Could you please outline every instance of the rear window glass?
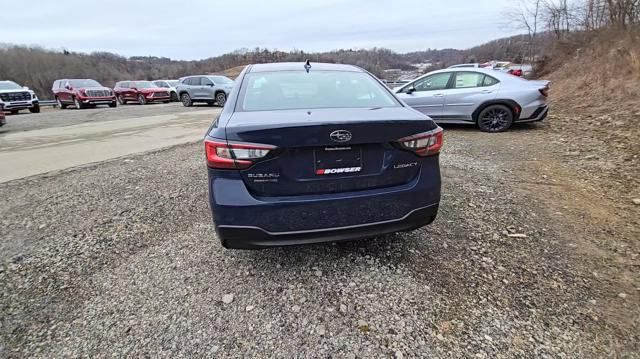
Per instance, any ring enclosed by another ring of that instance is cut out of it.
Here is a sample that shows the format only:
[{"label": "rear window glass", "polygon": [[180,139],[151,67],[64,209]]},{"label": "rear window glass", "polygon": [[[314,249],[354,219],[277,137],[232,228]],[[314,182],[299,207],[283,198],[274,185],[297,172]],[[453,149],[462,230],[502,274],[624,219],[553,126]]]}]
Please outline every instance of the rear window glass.
[{"label": "rear window glass", "polygon": [[279,71],[275,72],[263,72],[251,73],[246,76],[243,83],[239,111],[259,111],[301,109],[336,108],[363,108],[396,107],[400,105],[388,92],[385,88],[367,73],[331,71],[312,71],[308,73],[300,71]]}]

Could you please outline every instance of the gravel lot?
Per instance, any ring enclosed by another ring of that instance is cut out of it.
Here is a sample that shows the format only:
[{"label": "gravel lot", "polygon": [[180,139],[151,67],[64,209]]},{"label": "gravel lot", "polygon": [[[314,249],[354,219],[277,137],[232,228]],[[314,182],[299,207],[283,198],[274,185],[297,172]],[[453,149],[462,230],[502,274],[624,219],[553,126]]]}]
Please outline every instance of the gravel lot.
[{"label": "gravel lot", "polygon": [[[203,152],[200,144],[184,145],[55,174],[1,183],[0,232],[0,357],[142,356],[161,357],[197,356],[220,357],[476,357],[481,358],[638,356],[640,334],[637,266],[617,260],[617,252],[599,245],[598,237],[619,238],[622,243],[636,239],[637,221],[616,230],[594,221],[578,204],[582,190],[566,185],[559,171],[545,172],[554,157],[547,147],[546,125],[531,125],[491,136],[466,127],[446,128],[444,153],[441,157],[444,187],[439,218],[430,226],[413,232],[356,242],[254,251],[231,251],[223,249],[214,235],[208,209]],[[633,218],[638,208],[616,207],[621,218]],[[628,247],[623,258],[637,258],[637,246]]]}]

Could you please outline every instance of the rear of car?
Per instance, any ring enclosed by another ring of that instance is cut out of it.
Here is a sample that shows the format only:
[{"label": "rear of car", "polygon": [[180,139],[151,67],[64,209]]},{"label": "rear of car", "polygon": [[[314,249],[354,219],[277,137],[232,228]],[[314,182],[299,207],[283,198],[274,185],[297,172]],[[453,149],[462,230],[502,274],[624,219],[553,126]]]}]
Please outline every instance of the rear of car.
[{"label": "rear of car", "polygon": [[549,109],[547,102],[550,81],[531,81],[502,72],[479,68],[469,68],[459,67],[430,72],[412,81],[408,84],[394,90],[399,98],[409,105],[440,123],[474,123],[484,132],[501,132],[510,128],[513,123],[539,121],[546,117]]},{"label": "rear of car", "polygon": [[209,180],[210,204],[216,230],[223,246],[230,248],[255,248],[364,238],[422,227],[435,219],[440,199],[439,151],[442,145],[442,129],[427,117],[407,107],[373,76],[358,68],[344,65],[313,64],[308,72],[298,63],[248,66],[240,76],[221,115],[213,124],[205,140]]}]

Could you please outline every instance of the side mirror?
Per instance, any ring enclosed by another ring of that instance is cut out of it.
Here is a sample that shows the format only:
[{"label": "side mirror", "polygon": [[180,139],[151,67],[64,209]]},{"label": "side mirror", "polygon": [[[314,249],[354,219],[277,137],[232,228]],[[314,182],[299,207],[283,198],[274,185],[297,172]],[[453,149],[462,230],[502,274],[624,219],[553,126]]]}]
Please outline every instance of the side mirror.
[{"label": "side mirror", "polygon": [[137,87],[132,87],[129,89],[136,91],[138,90]]},{"label": "side mirror", "polygon": [[65,87],[65,89],[70,90],[72,90],[72,86],[68,84],[66,84]]},{"label": "side mirror", "polygon": [[212,87],[216,86],[212,83],[208,83],[210,84],[207,84],[207,86]]},{"label": "side mirror", "polygon": [[406,92],[406,94],[410,95],[414,93],[416,91],[415,87],[411,86],[412,87],[407,88],[405,92]]}]

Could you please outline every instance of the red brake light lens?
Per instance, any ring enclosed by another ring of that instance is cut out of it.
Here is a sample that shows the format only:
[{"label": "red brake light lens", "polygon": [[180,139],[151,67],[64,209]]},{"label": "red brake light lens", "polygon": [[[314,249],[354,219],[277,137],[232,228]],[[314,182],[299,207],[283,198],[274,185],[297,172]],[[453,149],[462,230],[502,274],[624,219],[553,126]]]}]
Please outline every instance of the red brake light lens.
[{"label": "red brake light lens", "polygon": [[259,160],[267,156],[271,151],[277,148],[274,146],[261,144],[225,142],[226,141],[205,140],[205,149],[208,167],[219,169],[245,169],[249,167]]},{"label": "red brake light lens", "polygon": [[411,151],[422,157],[432,156],[439,153],[443,144],[443,129],[439,127],[434,130],[410,136],[400,139],[397,141],[403,148]]}]

